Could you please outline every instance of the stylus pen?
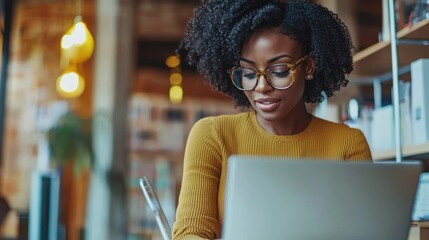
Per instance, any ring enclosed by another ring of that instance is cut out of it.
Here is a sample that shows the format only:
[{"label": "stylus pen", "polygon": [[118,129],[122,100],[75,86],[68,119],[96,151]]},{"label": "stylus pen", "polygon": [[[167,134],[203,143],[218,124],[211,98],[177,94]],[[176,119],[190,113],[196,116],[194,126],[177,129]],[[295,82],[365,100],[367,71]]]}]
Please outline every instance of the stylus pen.
[{"label": "stylus pen", "polygon": [[143,177],[139,179],[139,183],[146,199],[150,207],[155,214],[155,217],[161,233],[163,240],[171,240],[171,229],[163,211],[161,207],[158,199],[153,189],[149,179],[147,177]]}]

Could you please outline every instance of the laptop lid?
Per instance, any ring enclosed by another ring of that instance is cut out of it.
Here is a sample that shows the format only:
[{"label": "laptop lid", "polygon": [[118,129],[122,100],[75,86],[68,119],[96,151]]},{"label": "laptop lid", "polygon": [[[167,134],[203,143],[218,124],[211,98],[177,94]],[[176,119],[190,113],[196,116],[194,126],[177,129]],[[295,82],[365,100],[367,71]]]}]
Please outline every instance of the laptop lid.
[{"label": "laptop lid", "polygon": [[223,240],[244,239],[250,240],[271,239],[291,239],[295,240],[304,239],[331,239],[402,240],[407,239],[410,226],[412,210],[421,167],[419,162],[392,163],[349,162],[306,160],[290,160],[278,158],[242,156],[230,156],[228,165],[223,233]]},{"label": "laptop lid", "polygon": [[157,224],[161,234],[163,240],[170,240],[172,239],[171,234],[172,234],[171,229],[163,210],[157,196],[149,179],[145,176],[141,177],[139,181],[140,186],[145,198],[154,214]]}]

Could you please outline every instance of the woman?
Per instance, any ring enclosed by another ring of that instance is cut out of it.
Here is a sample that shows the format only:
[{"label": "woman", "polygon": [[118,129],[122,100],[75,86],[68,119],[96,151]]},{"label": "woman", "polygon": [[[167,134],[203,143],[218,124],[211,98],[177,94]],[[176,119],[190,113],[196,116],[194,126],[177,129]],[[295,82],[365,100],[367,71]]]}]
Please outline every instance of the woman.
[{"label": "woman", "polygon": [[249,111],[238,114],[204,118],[196,123],[191,130],[186,147],[183,178],[176,219],[173,231],[174,239],[213,239],[221,237],[223,219],[224,195],[227,158],[234,154],[286,156],[293,158],[315,158],[331,160],[371,160],[371,154],[365,138],[361,131],[314,117],[306,111],[305,103],[315,103],[323,100],[323,93],[330,97],[334,92],[347,85],[346,75],[352,71],[352,45],[350,36],[346,27],[336,15],[327,9],[309,1],[297,0],[282,1],[276,0],[206,0],[195,12],[186,29],[184,39],[178,49],[179,54],[198,70],[215,89],[232,97],[238,106],[249,107]]}]

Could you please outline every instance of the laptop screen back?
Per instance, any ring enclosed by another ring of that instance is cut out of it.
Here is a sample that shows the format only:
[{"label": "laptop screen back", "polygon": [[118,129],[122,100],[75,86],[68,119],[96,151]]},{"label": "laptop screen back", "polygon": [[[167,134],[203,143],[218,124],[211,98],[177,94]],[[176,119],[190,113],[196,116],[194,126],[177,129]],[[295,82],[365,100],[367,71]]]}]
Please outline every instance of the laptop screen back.
[{"label": "laptop screen back", "polygon": [[410,226],[412,210],[421,167],[418,162],[396,163],[347,162],[306,160],[290,160],[275,158],[267,158],[244,156],[231,156],[228,163],[227,182],[225,206],[225,219],[223,229],[223,240],[242,239],[295,239],[364,239],[368,240],[375,239],[403,240],[407,238]]}]

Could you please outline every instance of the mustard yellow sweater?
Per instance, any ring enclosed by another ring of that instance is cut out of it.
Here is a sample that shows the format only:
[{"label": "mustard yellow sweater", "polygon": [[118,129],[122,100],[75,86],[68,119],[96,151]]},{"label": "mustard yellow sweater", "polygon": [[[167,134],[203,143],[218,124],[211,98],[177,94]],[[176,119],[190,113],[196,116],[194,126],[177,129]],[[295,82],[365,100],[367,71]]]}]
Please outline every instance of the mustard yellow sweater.
[{"label": "mustard yellow sweater", "polygon": [[173,229],[173,239],[181,240],[186,239],[213,239],[221,237],[223,218],[227,157],[234,154],[284,156],[296,158],[321,158],[335,160],[371,160],[371,154],[366,139],[360,130],[351,128],[345,125],[330,122],[314,117],[308,127],[299,134],[283,136],[273,135],[262,129],[257,122],[254,111],[238,114],[204,118],[197,122],[193,127],[188,138],[184,159],[184,167],[182,185],[176,215],[176,219]]}]

